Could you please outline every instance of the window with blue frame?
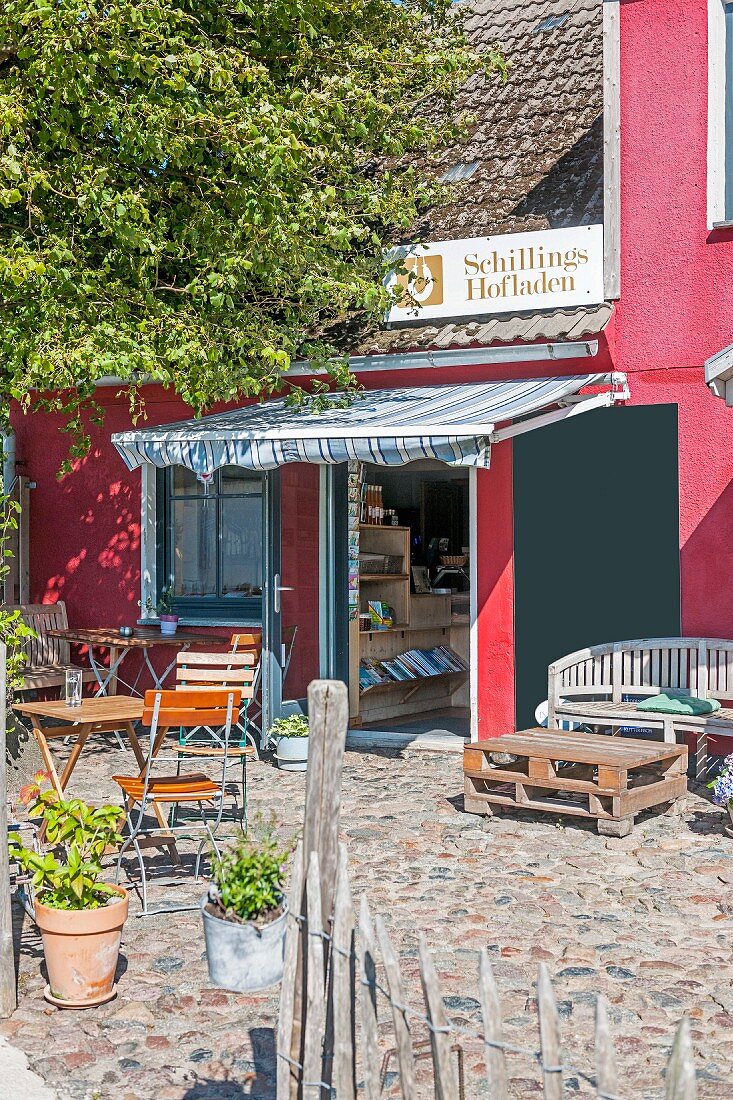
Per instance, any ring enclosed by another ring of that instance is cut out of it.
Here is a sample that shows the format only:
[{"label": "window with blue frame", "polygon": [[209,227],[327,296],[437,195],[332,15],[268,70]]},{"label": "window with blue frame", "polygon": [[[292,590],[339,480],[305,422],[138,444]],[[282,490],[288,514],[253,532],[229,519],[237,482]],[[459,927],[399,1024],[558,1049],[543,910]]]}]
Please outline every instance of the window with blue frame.
[{"label": "window with blue frame", "polygon": [[261,618],[263,527],[263,490],[262,475],[239,467],[229,466],[204,479],[182,467],[174,467],[160,472],[158,500],[162,500],[158,577],[173,585],[174,609],[180,617],[233,621]]}]

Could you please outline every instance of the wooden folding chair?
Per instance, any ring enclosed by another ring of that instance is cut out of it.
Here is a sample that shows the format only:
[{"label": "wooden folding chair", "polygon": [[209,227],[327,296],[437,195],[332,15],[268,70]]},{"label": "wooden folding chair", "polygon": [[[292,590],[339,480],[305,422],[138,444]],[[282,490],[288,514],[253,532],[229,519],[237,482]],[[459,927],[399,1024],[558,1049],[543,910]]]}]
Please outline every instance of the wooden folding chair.
[{"label": "wooden folding chair", "polygon": [[[141,725],[149,727],[149,746],[144,770],[135,776],[116,775],[111,778],[119,785],[127,803],[127,835],[118,854],[116,880],[120,877],[123,857],[130,847],[134,848],[140,869],[142,896],[142,915],[199,908],[197,905],[166,907],[154,910],[148,908],[147,877],[143,849],[147,847],[174,846],[176,835],[202,833],[196,856],[195,875],[198,879],[203,848],[208,840],[218,856],[216,832],[221,822],[226,786],[226,773],[233,722],[241,703],[241,690],[192,688],[146,692]],[[167,733],[171,730],[203,728],[222,730],[220,754],[221,774],[218,782],[201,772],[185,774],[180,773],[180,750],[173,756],[162,757],[160,751]],[[172,819],[174,810],[185,803],[197,807],[202,822],[189,821],[177,826]],[[175,759],[178,769],[175,775],[154,775],[154,767],[163,759]],[[151,807],[171,806],[171,817],[164,826],[148,816]],[[207,806],[211,809],[211,820],[207,815]]]}]

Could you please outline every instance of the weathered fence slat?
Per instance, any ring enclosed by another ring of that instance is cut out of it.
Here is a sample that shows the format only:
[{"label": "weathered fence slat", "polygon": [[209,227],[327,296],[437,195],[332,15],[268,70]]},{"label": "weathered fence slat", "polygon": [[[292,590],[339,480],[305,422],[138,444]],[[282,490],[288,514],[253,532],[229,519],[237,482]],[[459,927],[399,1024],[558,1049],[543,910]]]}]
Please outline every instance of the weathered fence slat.
[{"label": "weathered fence slat", "polygon": [[355,1071],[355,999],[354,912],[348,873],[348,853],[345,845],[341,844],[339,848],[339,861],[335,895],[332,932],[331,977],[333,1036],[333,1059],[332,1080],[338,1100],[354,1100],[356,1092]]},{"label": "weathered fence slat", "polygon": [[537,996],[544,1091],[545,1100],[562,1100],[564,1089],[560,1045],[560,1035],[559,1018],[555,996],[546,964],[540,963],[537,986]]},{"label": "weathered fence slat", "polygon": [[361,1042],[365,1095],[368,1100],[379,1100],[380,1092],[380,1083],[377,1010],[376,999],[376,966],[374,930],[366,894],[362,894],[360,903],[359,934],[361,953],[360,997],[361,1013]]},{"label": "weathered fence slat", "polygon": [[300,841],[293,856],[290,891],[288,898],[289,911],[284,950],[284,965],[281,992],[277,1044],[278,1054],[286,1056],[277,1058],[277,1100],[288,1100],[292,1086],[297,1089],[297,1075],[293,1066],[285,1059],[292,1057],[294,1021],[294,1013],[297,967],[302,935],[302,925],[296,918],[301,915],[303,892],[303,849]]},{"label": "weathered fence slat", "polygon": [[327,1095],[322,1089],[314,1087],[314,1083],[323,1081],[323,1044],[325,1021],[324,946],[321,912],[320,873],[318,853],[311,851],[308,868],[306,889],[307,899],[306,997],[305,1027],[303,1061],[303,1085],[308,1085],[303,1090],[304,1096],[310,1097]]},{"label": "weathered fence slat", "polygon": [[501,1010],[498,991],[486,948],[481,951],[479,970],[479,991],[482,1013],[485,1043],[484,1056],[491,1100],[508,1100],[506,1059],[503,1049],[489,1044],[499,1044],[503,1042],[503,1032]]},{"label": "weathered fence slat", "polygon": [[380,914],[376,919],[377,936],[387,979],[387,986],[390,998],[395,1036],[395,1041],[400,1077],[401,1092],[404,1100],[413,1100],[415,1089],[415,1070],[410,1027],[404,1009],[405,1004],[401,972],[398,960],[383,919]]},{"label": "weathered fence slat", "polygon": [[678,1026],[667,1067],[665,1100],[696,1100],[697,1095],[696,1078],[694,1063],[694,1056],[691,1039],[689,1018],[684,1015]]},{"label": "weathered fence slat", "polygon": [[[338,835],[341,798],[341,780],[348,713],[348,694],[345,684],[338,681],[316,680],[308,686],[309,744],[309,761],[306,780],[306,794],[303,837],[303,864],[307,870],[311,851],[319,854],[321,896],[321,925],[325,928],[331,916],[337,865]],[[304,980],[303,941],[300,937],[297,955],[290,1056],[293,1060],[300,1060],[303,1016],[303,990]],[[291,1079],[290,1098],[294,1100],[297,1094],[296,1082]]]},{"label": "weathered fence slat", "polygon": [[615,1050],[609,1024],[608,1015],[605,999],[598,995],[596,1005],[595,1044],[596,1076],[596,1089],[598,1096],[605,1100],[618,1095],[618,1082]]},{"label": "weathered fence slat", "polygon": [[430,1035],[432,1052],[436,1100],[458,1100],[457,1080],[451,1064],[451,1040],[438,979],[427,944],[425,936],[421,934],[418,943],[418,950],[421,980],[428,1019],[430,1023]]},{"label": "weathered fence slat", "polygon": [[8,825],[7,818],[6,716],[6,647],[0,643],[0,1017],[8,1017],[15,1010],[17,1003],[15,964],[13,942],[9,864],[7,838]]}]

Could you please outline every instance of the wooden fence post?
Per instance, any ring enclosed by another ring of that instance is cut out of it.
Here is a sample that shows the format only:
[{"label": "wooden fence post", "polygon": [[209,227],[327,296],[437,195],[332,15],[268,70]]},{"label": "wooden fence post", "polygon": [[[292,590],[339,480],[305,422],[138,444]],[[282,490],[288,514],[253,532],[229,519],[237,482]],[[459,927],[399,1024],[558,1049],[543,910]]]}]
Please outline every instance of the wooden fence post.
[{"label": "wooden fence post", "polygon": [[331,1078],[338,1100],[354,1100],[356,1093],[355,1068],[355,946],[354,913],[348,874],[348,854],[345,844],[340,844],[339,849],[339,863],[336,887],[332,933],[331,974],[333,1043],[333,1058]]},{"label": "wooden fence post", "polygon": [[398,958],[392,944],[383,919],[380,914],[376,919],[376,930],[387,979],[387,984],[391,1003],[401,1090],[404,1100],[413,1100],[415,1089],[415,1069],[411,1035],[411,1031],[404,1008],[405,1002],[401,972]]},{"label": "wooden fence post", "polygon": [[598,1095],[603,1100],[607,1097],[614,1097],[618,1095],[618,1082],[615,1051],[613,1041],[611,1036],[605,999],[598,995],[596,1005],[595,1047],[596,1069],[596,1090]]},{"label": "wooden fence post", "polygon": [[678,1026],[667,1068],[666,1081],[665,1100],[696,1100],[697,1095],[696,1076],[694,1065],[694,1057],[690,1032],[689,1017],[683,1016]]},{"label": "wooden fence post", "polygon": [[436,1100],[458,1100],[457,1080],[451,1065],[451,1038],[438,979],[424,934],[420,934],[418,945],[420,972],[425,1004],[430,1025],[430,1037],[433,1059],[433,1065]]},{"label": "wooden fence post", "polygon": [[[337,868],[338,836],[341,795],[341,780],[348,716],[348,690],[341,681],[315,680],[308,686],[309,746],[303,837],[303,867],[307,872],[311,853],[316,851],[319,860],[322,928],[327,928],[331,917]],[[293,1061],[302,1063],[302,1046],[304,1007],[302,987],[304,974],[303,936],[298,939],[298,949],[293,998],[293,1016],[289,1056]],[[292,1099],[297,1095],[297,1081],[291,1077],[289,1094]],[[302,897],[297,914],[304,913]]]},{"label": "wooden fence post", "polygon": [[315,680],[308,686],[308,708],[310,732],[303,839],[305,867],[312,851],[317,851],[319,858],[323,926],[326,927],[331,918],[338,861],[338,837],[341,795],[341,781],[348,715],[348,692],[345,684],[339,681]]},{"label": "wooden fence post", "polygon": [[0,1017],[7,1017],[17,1008],[17,992],[13,941],[11,895],[7,836],[8,832],[7,805],[6,711],[6,647],[0,643]]},{"label": "wooden fence post", "polygon": [[548,970],[545,964],[540,963],[537,986],[537,995],[545,1100],[562,1100],[564,1092],[563,1073],[561,1067],[560,1035],[559,1018],[556,1001]]},{"label": "wooden fence post", "polygon": [[496,984],[486,948],[482,948],[479,969],[479,990],[483,1021],[484,1037],[486,1041],[484,1055],[491,1100],[508,1100],[508,1091],[506,1059],[504,1051],[491,1043],[499,1044],[503,1042],[503,1030],[500,1003]]},{"label": "wooden fence post", "polygon": [[364,1080],[364,1089],[367,1100],[379,1100],[380,1094],[378,1031],[376,996],[376,968],[374,930],[366,894],[362,894],[360,903],[359,936],[361,958],[360,975],[360,987],[362,1056]]}]

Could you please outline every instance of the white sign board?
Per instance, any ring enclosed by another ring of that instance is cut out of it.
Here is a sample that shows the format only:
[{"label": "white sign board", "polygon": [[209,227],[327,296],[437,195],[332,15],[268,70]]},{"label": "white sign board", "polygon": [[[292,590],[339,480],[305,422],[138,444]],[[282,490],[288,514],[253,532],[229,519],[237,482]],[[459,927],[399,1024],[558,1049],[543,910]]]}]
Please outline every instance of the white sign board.
[{"label": "white sign board", "polygon": [[485,315],[570,306],[599,304],[604,301],[603,264],[603,226],[599,224],[535,232],[445,241],[394,249],[390,255],[402,257],[402,271],[393,274],[388,284],[400,299],[390,309],[387,319],[391,323],[437,318],[480,317]]}]

